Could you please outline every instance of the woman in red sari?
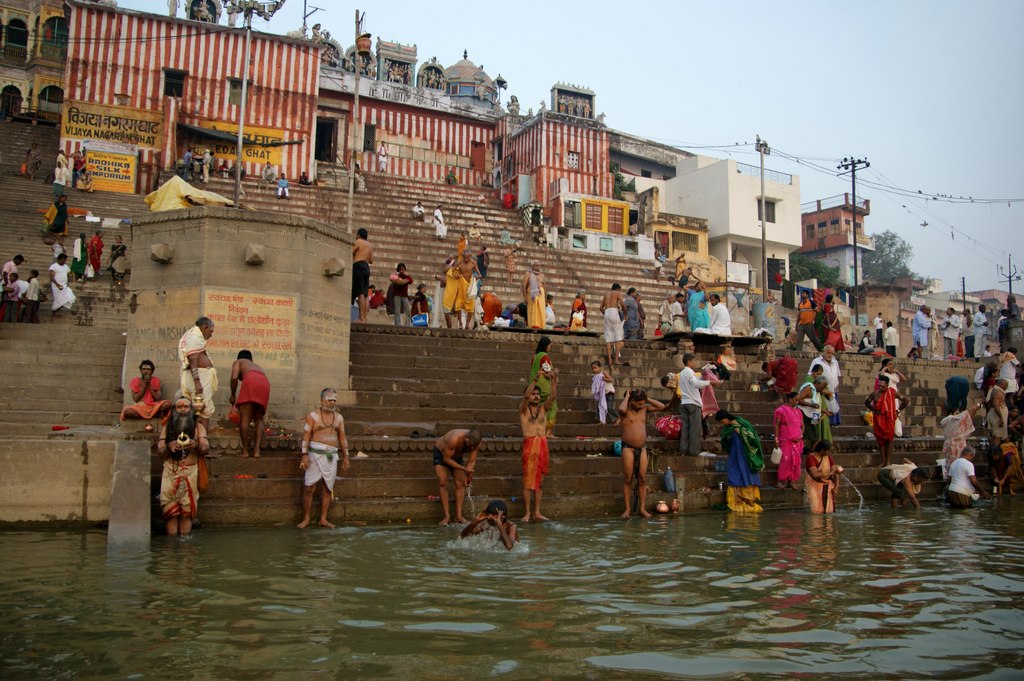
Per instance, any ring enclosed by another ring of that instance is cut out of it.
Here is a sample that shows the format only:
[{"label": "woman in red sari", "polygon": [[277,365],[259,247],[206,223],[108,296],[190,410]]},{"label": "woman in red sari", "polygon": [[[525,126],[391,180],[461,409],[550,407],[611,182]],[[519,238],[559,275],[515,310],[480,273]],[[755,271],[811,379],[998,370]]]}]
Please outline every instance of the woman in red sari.
[{"label": "woman in red sari", "polygon": [[97,230],[92,238],[88,241],[87,248],[89,263],[92,267],[94,272],[93,276],[97,277],[102,267],[102,255],[104,246],[102,238],[102,230]]},{"label": "woman in red sari", "polygon": [[833,303],[834,298],[832,294],[828,294],[825,299],[822,322],[825,333],[825,345],[832,345],[836,352],[844,351],[846,347],[843,337],[840,322]]}]

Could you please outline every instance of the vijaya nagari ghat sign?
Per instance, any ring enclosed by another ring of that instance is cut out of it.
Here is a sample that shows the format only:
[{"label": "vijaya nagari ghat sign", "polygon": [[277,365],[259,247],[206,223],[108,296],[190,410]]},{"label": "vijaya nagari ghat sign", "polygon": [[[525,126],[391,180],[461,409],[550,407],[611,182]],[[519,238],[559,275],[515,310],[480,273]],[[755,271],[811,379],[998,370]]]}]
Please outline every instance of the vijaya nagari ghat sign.
[{"label": "vijaya nagari ghat sign", "polygon": [[97,140],[155,149],[161,148],[163,137],[163,114],[141,111],[124,107],[98,105],[69,100],[65,102],[62,121],[62,133],[64,137],[86,140]]}]

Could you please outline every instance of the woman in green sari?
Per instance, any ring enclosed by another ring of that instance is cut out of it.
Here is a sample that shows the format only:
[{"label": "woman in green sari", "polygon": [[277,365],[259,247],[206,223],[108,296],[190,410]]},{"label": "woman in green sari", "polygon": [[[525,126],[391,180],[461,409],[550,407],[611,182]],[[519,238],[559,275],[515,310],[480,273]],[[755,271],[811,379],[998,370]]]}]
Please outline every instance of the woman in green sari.
[{"label": "woman in green sari", "polygon": [[72,253],[73,257],[70,265],[70,269],[75,281],[83,280],[88,259],[86,234],[80,233],[79,237],[75,240]]},{"label": "woman in green sari", "polygon": [[[552,342],[548,336],[542,336],[537,344],[530,374],[530,381],[536,381],[536,385],[540,392],[542,405],[546,401],[551,391],[551,378],[555,372],[548,352]],[[546,414],[546,436],[551,436],[557,417],[557,400],[553,400]]]},{"label": "woman in green sari", "polygon": [[759,473],[764,467],[764,458],[760,437],[753,425],[745,419],[734,415],[724,410],[718,410],[714,418],[722,424],[721,437],[722,448],[728,454],[727,479],[727,504],[730,510],[738,512],[761,512],[759,487],[760,483]]}]

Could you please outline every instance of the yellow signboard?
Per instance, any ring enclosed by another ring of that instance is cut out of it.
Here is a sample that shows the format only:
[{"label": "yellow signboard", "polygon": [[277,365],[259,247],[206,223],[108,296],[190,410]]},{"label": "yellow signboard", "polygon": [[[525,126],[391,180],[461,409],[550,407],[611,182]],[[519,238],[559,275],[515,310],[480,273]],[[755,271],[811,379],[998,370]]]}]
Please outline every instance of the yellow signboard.
[{"label": "yellow signboard", "polygon": [[95,190],[122,193],[134,193],[136,185],[137,157],[132,155],[91,150],[87,151],[87,168],[92,174],[93,186]]},{"label": "yellow signboard", "polygon": [[250,349],[260,365],[270,368],[294,368],[296,360],[296,328],[298,304],[298,297],[237,291],[206,287],[203,296],[203,314],[215,322],[215,333],[207,345],[216,362],[229,362],[235,360],[238,349]]},{"label": "yellow signboard", "polygon": [[64,103],[62,115],[62,137],[99,140],[155,149],[162,147],[163,131],[163,115],[159,113],[149,112],[123,107],[107,106],[69,100]]},{"label": "yellow signboard", "polygon": [[[268,160],[272,165],[280,167],[282,160],[282,146],[264,146],[271,143],[278,143],[284,141],[284,135],[282,131],[273,129],[256,127],[246,124],[243,131],[247,143],[243,145],[243,162],[265,164]],[[210,148],[215,156],[221,159],[235,157],[237,152],[236,142],[230,142],[222,140],[203,140],[198,143],[201,149]],[[228,133],[237,136],[238,128],[237,124],[220,121],[202,121],[198,124],[202,127]]]}]

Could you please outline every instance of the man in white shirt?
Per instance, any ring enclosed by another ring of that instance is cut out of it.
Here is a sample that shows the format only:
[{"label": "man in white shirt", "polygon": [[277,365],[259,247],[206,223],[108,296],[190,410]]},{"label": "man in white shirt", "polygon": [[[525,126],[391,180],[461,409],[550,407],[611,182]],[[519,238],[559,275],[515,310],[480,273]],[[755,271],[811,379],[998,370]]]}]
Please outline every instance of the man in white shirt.
[{"label": "man in white shirt", "polygon": [[967,446],[963,450],[959,458],[953,461],[949,468],[950,482],[947,492],[947,498],[951,506],[955,508],[968,508],[972,505],[972,501],[979,496],[989,499],[991,495],[978,483],[975,474],[975,469],[973,462],[975,451],[973,447]]},{"label": "man in white shirt", "polygon": [[987,314],[986,306],[983,304],[979,306],[978,311],[973,316],[974,342],[974,350],[973,354],[974,358],[979,359],[984,355],[984,353],[989,324]]},{"label": "man in white shirt", "polygon": [[897,357],[898,347],[898,339],[899,337],[897,329],[893,326],[892,322],[887,322],[884,334],[884,343],[886,352],[893,357]]},{"label": "man in white shirt", "polygon": [[682,421],[679,444],[679,452],[686,456],[696,456],[700,453],[702,432],[702,410],[703,406],[701,390],[710,385],[710,381],[703,380],[698,377],[693,368],[698,360],[693,353],[686,353],[683,357],[684,368],[679,375],[677,387],[677,393],[680,399],[680,405],[679,409]]},{"label": "man in white shirt", "polygon": [[1010,347],[1000,357],[998,367],[998,378],[1003,379],[1007,381],[1007,393],[1011,400],[1011,409],[1012,407],[1012,396],[1017,392],[1018,388],[1017,374],[1020,363],[1016,356],[1017,350],[1015,347]]},{"label": "man in white shirt", "polygon": [[962,325],[962,319],[951,306],[947,310],[943,319],[940,324],[943,333],[944,347],[943,356],[946,357],[956,356],[956,346]]},{"label": "man in white shirt", "polygon": [[437,240],[444,240],[447,233],[447,228],[445,223],[441,204],[438,204],[433,214],[433,223]]},{"label": "man in white shirt", "polygon": [[[822,366],[824,376],[828,382],[828,388],[838,405],[838,388],[840,383],[841,373],[839,363],[835,355],[835,348],[831,345],[825,345],[822,350],[821,355],[813,360],[810,366],[809,371],[813,370],[815,366]],[[840,425],[840,417],[838,411],[828,418],[832,425]]]},{"label": "man in white shirt", "polygon": [[709,301],[711,304],[709,311],[709,324],[708,328],[703,328],[693,329],[693,333],[701,333],[732,336],[731,323],[731,318],[727,307],[722,301],[718,294],[714,293],[709,296]]},{"label": "man in white shirt", "polygon": [[882,347],[884,339],[884,323],[882,313],[878,312],[874,320],[875,332],[875,347]]}]

